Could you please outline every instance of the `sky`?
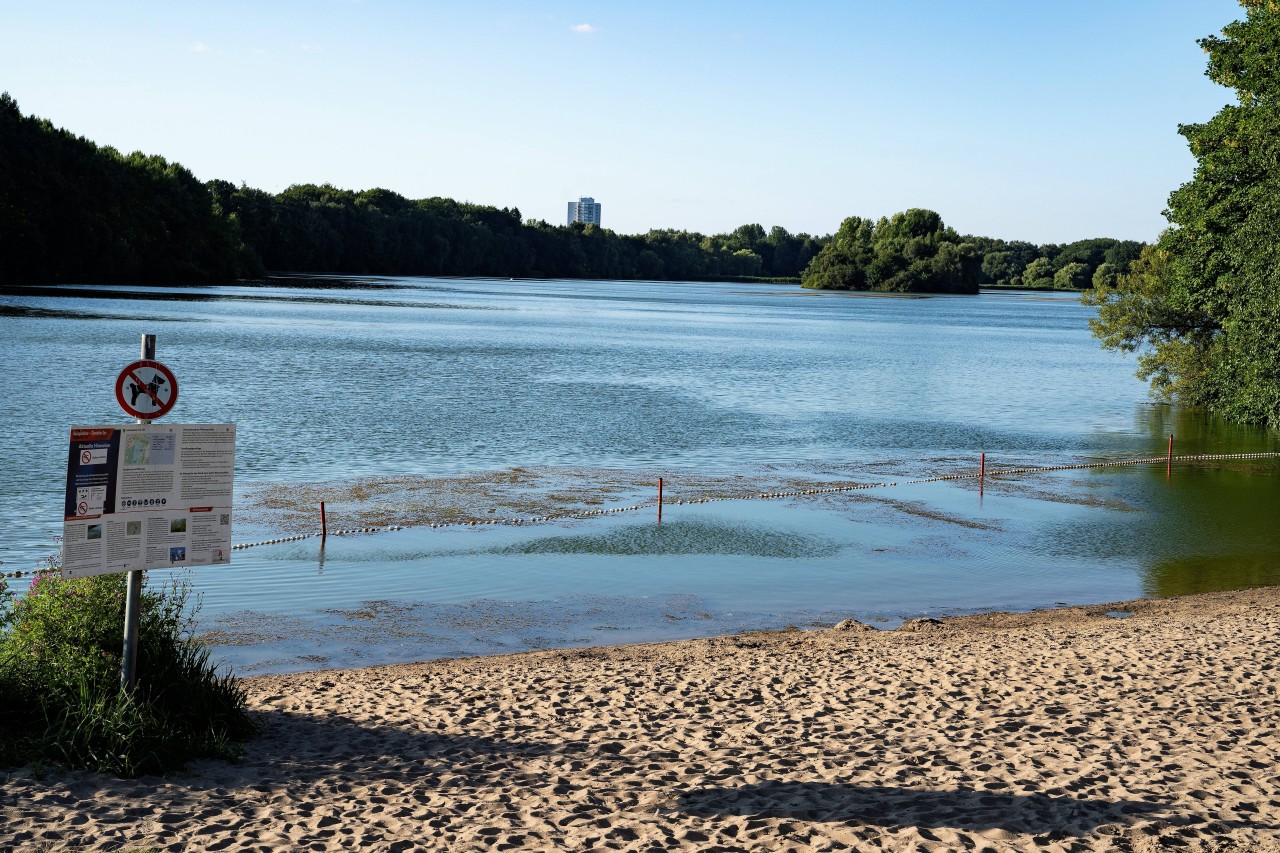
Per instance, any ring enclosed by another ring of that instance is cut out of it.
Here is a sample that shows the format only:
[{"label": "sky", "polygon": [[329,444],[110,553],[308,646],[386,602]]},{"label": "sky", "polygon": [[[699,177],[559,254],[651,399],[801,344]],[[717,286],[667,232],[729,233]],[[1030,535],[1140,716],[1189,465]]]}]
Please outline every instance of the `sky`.
[{"label": "sky", "polygon": [[747,223],[827,235],[848,215],[876,218],[913,207],[933,208],[958,232],[1044,243],[1103,236],[1150,241],[1167,225],[1162,215],[1169,193],[1191,178],[1195,165],[1177,125],[1207,120],[1234,96],[1204,76],[1206,57],[1196,42],[1244,15],[1236,0],[868,0],[768,2],[618,2],[371,0],[148,2],[0,0],[0,83],[24,112],[124,152],[139,150],[181,163],[202,180],[223,179],[276,193],[296,183],[329,183],[346,189],[387,188],[413,199],[438,196],[520,210],[525,218],[564,223],[567,202],[586,195],[601,203],[603,226],[627,235],[664,227],[718,234]]}]

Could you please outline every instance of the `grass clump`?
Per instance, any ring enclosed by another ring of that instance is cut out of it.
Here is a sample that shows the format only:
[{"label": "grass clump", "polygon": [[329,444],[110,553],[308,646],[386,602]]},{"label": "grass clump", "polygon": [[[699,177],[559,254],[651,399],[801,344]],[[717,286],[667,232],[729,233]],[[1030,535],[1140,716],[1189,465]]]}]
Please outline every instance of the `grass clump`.
[{"label": "grass clump", "polygon": [[236,758],[240,742],[256,729],[247,711],[244,693],[230,672],[223,672],[211,662],[209,650],[194,639],[191,629],[195,606],[190,606],[190,580],[178,578],[162,591],[144,585],[141,599],[136,687],[126,692],[120,681],[126,585],[125,574],[62,580],[56,556],[34,579],[25,595],[16,598],[0,580],[0,765],[54,764],[128,776],[172,771],[199,757]]}]

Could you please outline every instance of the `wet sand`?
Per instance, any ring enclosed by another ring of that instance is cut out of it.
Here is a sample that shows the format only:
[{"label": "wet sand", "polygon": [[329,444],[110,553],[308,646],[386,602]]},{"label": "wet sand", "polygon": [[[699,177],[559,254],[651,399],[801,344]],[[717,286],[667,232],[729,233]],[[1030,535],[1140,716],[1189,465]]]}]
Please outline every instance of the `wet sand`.
[{"label": "wet sand", "polygon": [[245,679],[252,707],[265,726],[240,763],[199,762],[183,775],[122,780],[57,770],[7,772],[0,796],[0,849],[325,850],[1005,850],[1280,851],[1280,700],[1277,696],[1280,588],[1091,607],[918,621],[885,632],[850,622],[830,630],[754,634],[640,646],[559,651]]}]

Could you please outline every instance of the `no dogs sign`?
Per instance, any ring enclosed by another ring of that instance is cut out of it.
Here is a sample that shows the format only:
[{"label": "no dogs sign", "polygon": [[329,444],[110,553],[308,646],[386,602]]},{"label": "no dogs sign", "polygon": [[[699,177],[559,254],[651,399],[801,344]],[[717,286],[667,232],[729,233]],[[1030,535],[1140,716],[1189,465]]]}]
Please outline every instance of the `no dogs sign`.
[{"label": "no dogs sign", "polygon": [[116,399],[124,411],[132,417],[144,420],[150,420],[162,417],[172,409],[178,398],[178,382],[170,369],[155,360],[139,360],[128,365],[118,376],[115,386]]}]

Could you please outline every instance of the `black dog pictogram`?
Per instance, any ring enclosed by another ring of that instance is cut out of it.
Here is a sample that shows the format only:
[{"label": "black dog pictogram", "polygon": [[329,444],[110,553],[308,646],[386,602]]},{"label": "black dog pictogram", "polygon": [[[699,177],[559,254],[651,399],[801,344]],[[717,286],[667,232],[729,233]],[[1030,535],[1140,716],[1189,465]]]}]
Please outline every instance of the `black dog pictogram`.
[{"label": "black dog pictogram", "polygon": [[131,400],[130,405],[135,407],[139,396],[145,391],[148,392],[150,397],[158,397],[159,386],[167,383],[166,380],[161,376],[157,374],[145,386],[135,382],[128,382],[131,393]]}]

